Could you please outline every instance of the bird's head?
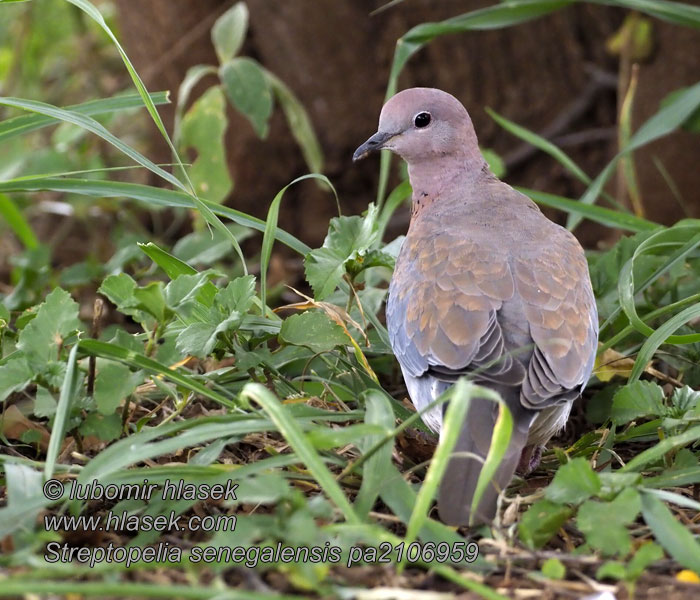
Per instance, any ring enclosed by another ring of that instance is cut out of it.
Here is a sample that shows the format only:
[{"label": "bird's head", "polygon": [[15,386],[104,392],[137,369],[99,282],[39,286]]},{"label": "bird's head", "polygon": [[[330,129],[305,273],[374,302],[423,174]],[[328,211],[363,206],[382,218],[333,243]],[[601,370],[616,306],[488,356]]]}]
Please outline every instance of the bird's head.
[{"label": "bird's head", "polygon": [[410,166],[428,160],[435,160],[445,156],[472,158],[481,157],[475,132],[470,118],[464,106],[453,96],[443,91],[433,88],[412,88],[400,92],[387,101],[380,114],[378,131],[356,150],[353,156],[353,161],[357,161],[380,149],[388,149],[402,157]]}]

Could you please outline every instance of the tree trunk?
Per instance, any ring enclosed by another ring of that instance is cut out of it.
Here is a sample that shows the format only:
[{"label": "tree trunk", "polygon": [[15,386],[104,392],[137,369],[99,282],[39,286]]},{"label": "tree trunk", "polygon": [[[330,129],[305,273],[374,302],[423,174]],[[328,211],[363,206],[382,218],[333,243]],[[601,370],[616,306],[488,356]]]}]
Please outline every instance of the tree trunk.
[{"label": "tree trunk", "polygon": [[[434,40],[411,60],[400,80],[401,87],[437,86],[456,95],[470,111],[482,146],[495,148],[511,165],[507,181],[576,198],[585,188],[549,157],[523,149],[519,141],[498,127],[484,111],[485,106],[538,133],[549,128],[552,133],[574,143],[564,149],[591,176],[599,172],[616,151],[616,59],[605,52],[605,41],[621,25],[625,11],[598,6],[576,5],[544,18],[503,30],[458,34]],[[371,17],[370,12],[385,2],[365,0],[248,0],[250,29],[243,53],[258,60],[288,84],[309,111],[326,157],[325,172],[337,187],[345,213],[357,213],[374,199],[378,171],[376,159],[352,165],[352,150],[376,129],[396,40],[415,24],[452,17],[491,3],[473,0],[449,0],[436,5],[428,0],[408,0]],[[222,0],[178,0],[176,13],[171,0],[117,1],[123,39],[130,56],[151,90],[170,89],[174,94],[188,67],[216,61],[208,33],[215,18],[233,3]],[[267,140],[259,140],[245,119],[232,113],[228,136],[228,154],[236,189],[227,203],[238,209],[263,217],[276,191],[307,169],[279,111],[275,111]],[[694,215],[700,211],[696,190],[700,184],[700,171],[695,166],[699,137],[680,133],[655,144],[639,155],[640,185],[650,217],[669,223],[681,216],[680,209],[669,209],[670,189],[652,160],[658,155]],[[658,103],[668,92],[697,80],[698,32],[655,22],[656,52],[650,64],[642,65],[634,119],[635,127],[658,109]],[[312,245],[321,242],[336,205],[331,196],[309,181],[289,191],[282,207],[280,224]],[[600,240],[601,228],[586,224],[579,233],[590,246]],[[159,160],[167,160],[167,150],[155,134],[153,152]],[[407,211],[396,215],[395,233],[406,228]],[[164,114],[171,125],[172,108]]]}]

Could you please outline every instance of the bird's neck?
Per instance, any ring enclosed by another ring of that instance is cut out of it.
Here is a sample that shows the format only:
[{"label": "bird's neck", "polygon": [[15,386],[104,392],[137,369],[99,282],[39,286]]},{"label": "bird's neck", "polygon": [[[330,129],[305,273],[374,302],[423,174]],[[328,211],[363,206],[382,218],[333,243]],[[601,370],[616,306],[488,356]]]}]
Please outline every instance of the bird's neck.
[{"label": "bird's neck", "polygon": [[414,217],[436,201],[444,202],[459,198],[463,200],[469,197],[469,190],[485,179],[492,176],[483,157],[479,153],[475,156],[446,156],[422,162],[410,162],[408,166],[408,173],[413,192],[412,216]]}]

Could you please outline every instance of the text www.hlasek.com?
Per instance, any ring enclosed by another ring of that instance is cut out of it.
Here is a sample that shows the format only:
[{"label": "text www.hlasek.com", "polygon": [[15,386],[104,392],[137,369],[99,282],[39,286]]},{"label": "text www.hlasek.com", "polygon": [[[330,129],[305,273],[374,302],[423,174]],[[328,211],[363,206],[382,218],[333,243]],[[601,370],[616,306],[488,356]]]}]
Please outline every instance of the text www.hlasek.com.
[{"label": "text www.hlasek.com", "polygon": [[[336,564],[343,562],[349,567],[364,563],[392,563],[404,560],[410,563],[472,563],[478,556],[478,545],[473,542],[460,541],[451,543],[415,542],[408,545],[383,543],[378,546],[352,546],[344,550],[327,542],[322,546],[289,546],[280,542],[275,545],[257,546],[193,546],[185,556],[190,563],[231,563],[252,568],[260,564],[273,564],[297,562],[327,563]],[[47,531],[111,531],[126,532],[235,531],[237,516],[224,514],[186,517],[173,511],[166,515],[137,514],[112,510],[106,515],[45,515],[44,524]],[[101,485],[95,480],[89,483],[72,482],[67,493],[62,482],[53,478],[44,484],[44,495],[51,500],[149,500],[157,490],[162,500],[237,500],[235,492],[238,485],[231,482],[216,485],[188,484],[181,480],[173,483],[168,479],[162,484],[153,484],[144,479],[143,484]],[[184,550],[167,542],[160,542],[146,547],[114,545],[111,541],[106,547],[76,547],[65,543],[49,542],[43,558],[50,563],[76,561],[93,567],[100,562],[124,563],[127,567],[137,562],[162,562],[181,563]]]}]

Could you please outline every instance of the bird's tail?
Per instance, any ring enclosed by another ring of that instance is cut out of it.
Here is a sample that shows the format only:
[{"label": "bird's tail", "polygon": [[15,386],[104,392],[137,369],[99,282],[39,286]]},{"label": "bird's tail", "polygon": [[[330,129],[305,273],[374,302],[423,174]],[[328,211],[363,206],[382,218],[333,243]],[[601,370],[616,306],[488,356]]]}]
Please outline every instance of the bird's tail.
[{"label": "bird's tail", "polygon": [[525,411],[518,401],[508,404],[513,414],[513,430],[507,450],[492,479],[485,488],[478,506],[472,517],[472,504],[482,466],[489,450],[492,435],[498,414],[498,404],[485,398],[472,398],[456,444],[440,485],[438,504],[439,515],[443,522],[453,526],[474,525],[491,521],[495,517],[497,496],[510,482],[527,441],[529,428],[535,413],[531,411]]}]

